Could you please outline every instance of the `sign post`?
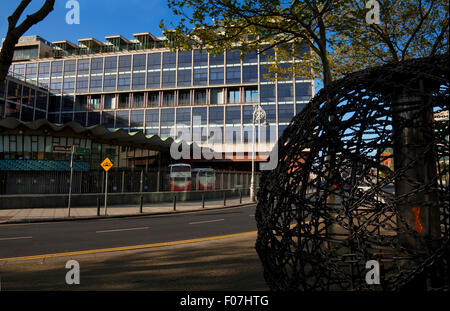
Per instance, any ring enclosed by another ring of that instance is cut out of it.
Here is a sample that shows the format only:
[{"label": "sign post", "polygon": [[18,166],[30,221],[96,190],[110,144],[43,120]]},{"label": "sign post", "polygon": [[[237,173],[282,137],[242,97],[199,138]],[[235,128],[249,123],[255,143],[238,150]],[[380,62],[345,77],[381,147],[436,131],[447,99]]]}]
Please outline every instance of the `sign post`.
[{"label": "sign post", "polygon": [[73,169],[74,151],[74,146],[71,147],[71,152],[70,169],[70,174],[69,189],[68,206],[68,217],[70,217],[71,202],[72,190],[73,173]]},{"label": "sign post", "polygon": [[109,158],[106,158],[101,164],[102,167],[105,171],[106,172],[105,177],[105,198],[104,202],[105,216],[107,215],[107,203],[108,185],[108,172],[110,168],[114,165]]}]

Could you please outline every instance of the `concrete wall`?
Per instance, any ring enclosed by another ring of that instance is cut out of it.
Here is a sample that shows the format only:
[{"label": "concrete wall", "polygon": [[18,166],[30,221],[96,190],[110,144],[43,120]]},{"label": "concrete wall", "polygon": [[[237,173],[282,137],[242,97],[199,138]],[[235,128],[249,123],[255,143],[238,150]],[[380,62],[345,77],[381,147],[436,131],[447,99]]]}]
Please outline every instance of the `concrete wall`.
[{"label": "concrete wall", "polygon": [[[67,207],[68,199],[68,194],[63,195],[10,195],[0,196],[0,209],[44,208],[56,208]],[[229,190],[199,191],[177,192],[151,192],[143,193],[144,203],[151,203],[172,202],[175,194],[178,202],[198,200],[202,200],[202,194],[205,194],[205,200],[212,199],[222,199],[225,191],[227,198],[239,196],[239,189],[233,189]],[[141,193],[113,193],[108,195],[108,205],[129,204],[134,204],[139,205]],[[101,204],[103,204],[104,194],[72,194],[71,207],[97,206],[97,198],[101,198]],[[249,195],[249,189],[242,189],[242,195]]]}]

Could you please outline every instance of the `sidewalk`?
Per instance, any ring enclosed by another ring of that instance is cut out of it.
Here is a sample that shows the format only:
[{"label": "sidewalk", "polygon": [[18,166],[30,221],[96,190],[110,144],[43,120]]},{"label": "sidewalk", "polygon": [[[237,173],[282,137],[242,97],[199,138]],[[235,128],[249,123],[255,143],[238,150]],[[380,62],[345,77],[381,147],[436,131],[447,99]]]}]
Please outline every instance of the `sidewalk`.
[{"label": "sidewalk", "polygon": [[[22,209],[4,209],[0,210],[0,223],[11,223],[41,221],[51,221],[69,219],[82,219],[97,218],[97,206],[90,206],[88,207],[72,207],[70,211],[70,218],[68,218],[68,211],[67,207],[61,208],[44,208]],[[143,212],[141,215],[139,204],[127,205],[112,205],[107,207],[107,216],[105,216],[105,210],[102,204],[100,208],[100,217],[129,216],[159,214],[202,210],[202,201],[189,201],[187,202],[177,202],[175,212],[173,202],[163,203],[157,203],[153,204],[147,203],[143,205]],[[226,207],[230,207],[251,204],[249,197],[243,197],[241,205],[239,197],[234,197],[226,199]],[[224,208],[224,203],[223,199],[214,199],[205,201],[205,209]]]}]

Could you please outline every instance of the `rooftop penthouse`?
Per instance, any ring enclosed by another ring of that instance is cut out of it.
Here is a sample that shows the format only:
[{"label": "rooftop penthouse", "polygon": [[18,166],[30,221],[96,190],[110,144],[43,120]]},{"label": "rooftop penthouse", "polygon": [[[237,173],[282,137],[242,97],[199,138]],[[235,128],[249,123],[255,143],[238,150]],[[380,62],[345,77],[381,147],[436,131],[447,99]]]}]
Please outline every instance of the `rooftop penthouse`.
[{"label": "rooftop penthouse", "polygon": [[156,37],[149,32],[133,33],[134,39],[128,39],[120,35],[105,36],[105,42],[92,38],[82,38],[78,40],[78,44],[65,40],[50,42],[38,36],[25,36],[20,39],[15,51],[13,61],[24,61],[36,59],[53,58],[61,58],[73,56],[120,52],[125,51],[135,51],[157,49],[166,47],[166,43],[170,44],[171,40],[166,37]]}]

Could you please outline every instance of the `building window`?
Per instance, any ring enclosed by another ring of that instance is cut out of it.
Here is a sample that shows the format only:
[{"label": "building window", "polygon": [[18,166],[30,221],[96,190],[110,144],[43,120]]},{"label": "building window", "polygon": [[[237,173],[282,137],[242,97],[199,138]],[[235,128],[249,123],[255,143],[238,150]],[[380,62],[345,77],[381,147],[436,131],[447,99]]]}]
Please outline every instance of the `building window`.
[{"label": "building window", "polygon": [[229,104],[238,104],[241,102],[240,99],[240,91],[238,88],[234,88],[232,89],[228,89],[227,100]]},{"label": "building window", "polygon": [[130,95],[127,93],[120,93],[119,96],[118,109],[125,109],[129,108],[130,100]]},{"label": "building window", "polygon": [[223,103],[223,90],[221,89],[211,89],[210,96],[210,104],[213,105],[222,105]]},{"label": "building window", "polygon": [[132,85],[133,83],[133,89],[144,89],[145,87],[145,73],[136,73],[134,74],[133,75],[133,80]]},{"label": "building window", "polygon": [[181,109],[177,109],[176,120],[176,122],[177,126],[181,126],[190,127],[191,115],[190,116],[191,111],[190,108],[183,108]]},{"label": "building window", "polygon": [[174,119],[175,121],[174,115],[175,109],[171,108],[173,109],[162,109],[161,112],[161,127],[169,127],[174,125]]},{"label": "building window", "polygon": [[158,107],[159,105],[159,93],[157,92],[149,92],[148,95],[148,107]]},{"label": "building window", "polygon": [[240,83],[241,81],[241,70],[240,66],[235,66],[237,67],[227,67],[226,70],[226,79],[227,83]]},{"label": "building window", "polygon": [[101,108],[101,95],[92,95],[90,99],[89,108],[95,110],[100,110]]},{"label": "building window", "polygon": [[39,78],[43,78],[47,77],[47,78],[49,77],[50,67],[50,63],[48,62],[43,62],[39,63]]},{"label": "building window", "polygon": [[209,124],[212,125],[223,125],[224,121],[224,111],[223,107],[210,107],[209,112]]},{"label": "building window", "polygon": [[116,114],[116,121],[115,128],[120,128],[127,129],[129,126],[129,110],[125,110],[123,111],[117,111]]},{"label": "building window", "polygon": [[64,62],[64,75],[67,76],[74,75],[76,70],[76,61],[74,60],[69,60]]},{"label": "building window", "polygon": [[131,110],[130,125],[131,128],[133,129],[138,128],[142,128],[144,125],[144,110]]},{"label": "building window", "polygon": [[207,66],[208,64],[208,53],[204,50],[194,50],[194,66],[198,67],[199,66]]},{"label": "building window", "polygon": [[91,73],[102,73],[103,71],[103,58],[93,58],[91,61]]},{"label": "building window", "polygon": [[[268,105],[262,105],[262,108],[266,111],[266,115],[267,121],[268,122],[271,124],[277,123],[276,122],[276,105],[272,104]],[[291,109],[291,114],[293,114],[293,112]]]},{"label": "building window", "polygon": [[126,55],[124,56],[120,56],[119,59],[119,72],[127,72],[131,71],[131,55]]},{"label": "building window", "polygon": [[241,54],[240,50],[231,50],[226,52],[226,61],[227,65],[230,64],[240,64],[241,58]]},{"label": "building window", "polygon": [[170,52],[164,52],[163,55],[163,69],[170,68],[175,68],[176,66],[176,53]]},{"label": "building window", "polygon": [[243,57],[243,64],[254,63],[252,64],[257,63],[258,59],[258,56],[256,52],[250,52]]},{"label": "building window", "polygon": [[175,80],[176,72],[174,71],[163,71],[162,76],[162,87],[174,87],[175,85]]},{"label": "building window", "polygon": [[243,83],[253,83],[258,81],[258,66],[256,65],[249,65],[245,66],[244,64],[243,69]]},{"label": "building window", "polygon": [[104,104],[104,109],[115,109],[116,107],[116,96],[114,95],[105,95]]},{"label": "building window", "polygon": [[[78,111],[86,111],[87,109],[87,97],[86,95],[82,95],[80,96],[76,96],[75,103],[75,110]],[[66,105],[65,102],[65,98],[63,101],[63,111],[69,111],[72,109],[65,109],[64,106]],[[71,99],[73,103],[73,98],[71,98]]]},{"label": "building window", "polygon": [[133,56],[133,71],[145,71],[146,69],[146,55],[144,54],[138,54]]},{"label": "building window", "polygon": [[164,92],[163,97],[163,106],[168,107],[173,106],[175,105],[175,101],[174,92],[172,91],[166,91],[168,92]]},{"label": "building window", "polygon": [[149,72],[148,75],[147,87],[150,88],[160,88],[160,73],[159,71],[157,72]]},{"label": "building window", "polygon": [[183,70],[179,70],[178,73],[178,86],[190,86],[191,84],[191,71],[190,69],[187,69]]},{"label": "building window", "polygon": [[194,106],[195,105],[206,105],[206,90],[195,90]]},{"label": "building window", "polygon": [[89,80],[86,76],[85,78],[79,78],[78,77],[76,86],[77,92],[88,92]]},{"label": "building window", "polygon": [[312,94],[312,90],[311,83],[307,82],[303,83],[297,83],[295,84],[296,98],[297,101],[309,101],[311,98]]},{"label": "building window", "polygon": [[102,91],[102,85],[103,81],[102,80],[102,76],[91,76],[90,85],[90,91]]},{"label": "building window", "polygon": [[222,67],[218,68],[210,68],[210,78],[209,83],[212,84],[224,84],[224,68]]},{"label": "building window", "polygon": [[223,53],[216,56],[212,54],[210,54],[210,66],[217,65],[223,65],[224,63],[224,55]]},{"label": "building window", "polygon": [[104,80],[104,90],[107,91],[115,90],[116,88],[116,75],[105,75]]},{"label": "building window", "polygon": [[118,90],[126,90],[130,89],[130,83],[131,77],[130,79],[130,74],[120,74],[118,80]]},{"label": "building window", "polygon": [[148,54],[148,68],[149,70],[154,69],[161,69],[161,53],[150,53],[152,54]]},{"label": "building window", "polygon": [[278,92],[277,90],[278,97],[278,101],[281,102],[288,102],[293,101],[293,84],[291,83],[278,83]]},{"label": "building window", "polygon": [[188,67],[192,67],[192,51],[179,51],[178,54],[178,68]]},{"label": "building window", "polygon": [[241,124],[241,107],[239,106],[234,106],[230,107],[226,107],[226,124]]},{"label": "building window", "polygon": [[78,75],[85,75],[89,74],[89,59],[82,59],[78,60]]},{"label": "building window", "polygon": [[74,92],[75,84],[75,78],[64,78],[63,88],[64,92],[68,93],[72,93]]},{"label": "building window", "polygon": [[267,84],[269,85],[262,85],[260,86],[261,94],[260,93],[261,98],[261,102],[275,102],[275,85],[271,84]]},{"label": "building window", "polygon": [[146,112],[146,127],[149,128],[154,128],[158,129],[159,127],[159,110],[157,109],[147,109]]},{"label": "building window", "polygon": [[190,91],[180,91],[179,94],[178,106],[189,106],[190,104]]},{"label": "building window", "polygon": [[250,88],[245,88],[245,102],[248,103],[257,103],[258,101],[258,92],[257,87],[254,87]]},{"label": "building window", "polygon": [[145,106],[145,100],[144,93],[134,93],[133,96],[133,103],[132,107],[135,108],[144,108]]},{"label": "building window", "polygon": [[117,57],[115,56],[111,57],[106,57],[105,60],[105,73],[116,73],[117,71]]},{"label": "building window", "polygon": [[271,57],[273,59],[275,56],[275,50],[272,48],[269,49],[264,51],[260,54],[260,62],[269,62]]},{"label": "building window", "polygon": [[52,62],[51,73],[52,71],[52,77],[55,77],[62,76],[63,64],[63,62],[61,61],[55,61],[57,62]]},{"label": "building window", "polygon": [[286,123],[290,122],[294,115],[294,108],[293,104],[280,104],[282,105],[278,105],[278,122],[281,123]]},{"label": "building window", "polygon": [[194,69],[194,79],[193,84],[196,85],[207,85],[208,73],[206,68],[202,68],[200,69]]}]

